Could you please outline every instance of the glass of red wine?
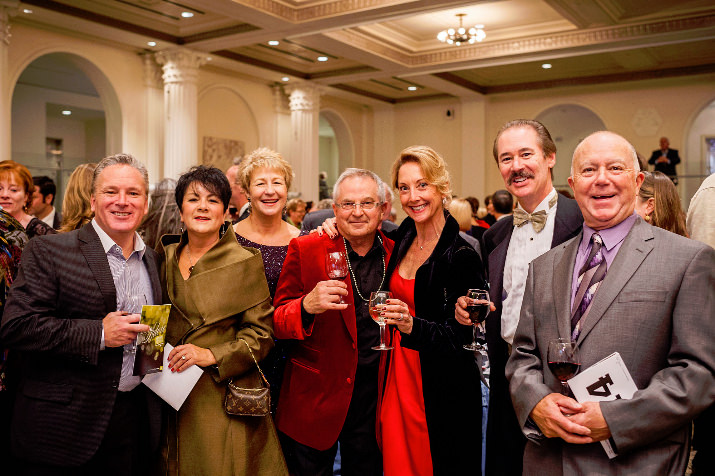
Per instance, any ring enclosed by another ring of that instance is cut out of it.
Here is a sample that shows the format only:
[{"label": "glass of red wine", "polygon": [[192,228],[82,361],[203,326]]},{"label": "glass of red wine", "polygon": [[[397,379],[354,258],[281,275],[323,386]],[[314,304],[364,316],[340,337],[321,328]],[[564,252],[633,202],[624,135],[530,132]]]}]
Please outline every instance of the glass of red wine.
[{"label": "glass of red wine", "polygon": [[487,291],[479,289],[469,289],[466,294],[467,302],[467,307],[466,309],[469,314],[469,319],[471,320],[473,329],[473,340],[471,344],[462,346],[467,350],[474,351],[481,351],[485,348],[479,343],[477,343],[477,332],[478,328],[485,320],[490,310],[489,296]]},{"label": "glass of red wine", "polygon": [[578,373],[581,364],[578,352],[576,347],[576,343],[566,338],[559,338],[549,342],[547,357],[549,368],[554,376],[561,382],[563,395],[569,395],[569,389],[567,381]]},{"label": "glass of red wine", "polygon": [[[348,268],[347,259],[344,253],[340,252],[328,252],[325,259],[326,272],[330,279],[341,280],[345,279],[348,274]],[[339,299],[339,304],[344,304],[346,303],[341,295]]]},{"label": "glass of red wine", "polygon": [[381,351],[393,349],[393,347],[385,345],[385,331],[386,325],[384,316],[380,315],[385,308],[388,299],[392,298],[391,292],[387,291],[377,291],[371,293],[369,304],[369,312],[372,317],[380,327],[380,342],[378,346],[373,346],[372,349]]}]

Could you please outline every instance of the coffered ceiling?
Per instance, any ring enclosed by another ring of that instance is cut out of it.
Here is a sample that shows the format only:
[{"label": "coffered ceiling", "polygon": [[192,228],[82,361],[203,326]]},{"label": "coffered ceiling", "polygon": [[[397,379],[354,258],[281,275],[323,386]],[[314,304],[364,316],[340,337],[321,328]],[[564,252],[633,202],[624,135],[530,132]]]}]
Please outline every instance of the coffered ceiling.
[{"label": "coffered ceiling", "polygon": [[[477,1],[445,0],[29,0],[22,3],[15,21],[61,30],[140,51],[182,46],[211,55],[211,67],[251,75],[269,83],[308,80],[356,100],[389,104],[445,97],[542,89],[557,86],[602,83],[715,72],[715,4],[710,0],[487,0]],[[463,12],[465,27],[483,23],[487,36],[484,42],[454,47],[437,41],[438,31],[458,25],[458,14]],[[33,13],[21,13],[25,7]]]}]

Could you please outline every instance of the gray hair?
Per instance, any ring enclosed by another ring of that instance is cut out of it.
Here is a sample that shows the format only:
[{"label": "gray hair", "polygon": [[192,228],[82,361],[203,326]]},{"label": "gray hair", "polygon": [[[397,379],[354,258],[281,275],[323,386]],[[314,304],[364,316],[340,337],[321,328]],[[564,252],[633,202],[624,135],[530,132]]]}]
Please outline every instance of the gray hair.
[{"label": "gray hair", "polygon": [[140,161],[130,154],[125,154],[125,153],[109,156],[101,160],[95,169],[92,180],[92,195],[96,192],[95,188],[99,176],[105,168],[115,165],[126,165],[135,168],[141,175],[143,179],[145,187],[145,194],[148,195],[149,189],[149,183],[148,172],[145,166]]},{"label": "gray hair", "polygon": [[337,201],[339,187],[344,180],[354,177],[362,177],[372,179],[377,184],[378,194],[378,202],[381,204],[385,202],[385,185],[378,175],[373,172],[366,169],[352,168],[347,168],[338,178],[335,183],[333,190],[333,196]]},{"label": "gray hair", "polygon": [[641,170],[637,152],[634,146],[629,141],[619,134],[609,131],[596,131],[580,141],[576,147],[573,154],[571,163],[570,174],[573,178],[574,173],[573,164],[574,160],[582,147],[585,141],[594,136],[599,135],[611,135],[620,138],[627,146],[628,152],[633,161],[633,169],[638,174]]}]

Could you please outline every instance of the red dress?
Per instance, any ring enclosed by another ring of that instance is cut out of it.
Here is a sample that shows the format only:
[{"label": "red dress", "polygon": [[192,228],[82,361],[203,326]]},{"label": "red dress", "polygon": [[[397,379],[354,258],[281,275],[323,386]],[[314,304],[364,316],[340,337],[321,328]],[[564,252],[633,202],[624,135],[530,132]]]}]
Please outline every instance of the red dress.
[{"label": "red dress", "polygon": [[[433,472],[422,385],[422,380],[419,353],[414,350],[400,347],[401,334],[393,327],[391,345],[395,347],[390,353],[390,365],[381,402],[379,418],[379,438],[382,442],[383,466],[385,476],[409,475],[416,476],[432,476]],[[415,280],[405,280],[396,269],[390,280],[389,286],[394,298],[400,299],[408,305],[411,314],[414,315],[414,292]]]}]

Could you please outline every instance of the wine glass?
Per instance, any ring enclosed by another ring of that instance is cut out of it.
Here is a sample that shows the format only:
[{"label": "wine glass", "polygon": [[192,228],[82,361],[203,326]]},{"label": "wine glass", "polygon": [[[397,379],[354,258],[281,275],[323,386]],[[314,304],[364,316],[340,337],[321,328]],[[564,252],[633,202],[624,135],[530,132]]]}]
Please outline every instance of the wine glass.
[{"label": "wine glass", "polygon": [[[137,294],[135,295],[130,295],[126,296],[125,300],[122,307],[122,311],[128,314],[140,314],[141,316],[143,306],[147,305],[147,300],[145,294]],[[136,338],[133,343],[125,347],[128,351],[135,352],[137,344]]]},{"label": "wine glass", "polygon": [[374,350],[389,350],[394,348],[385,344],[385,327],[386,329],[385,317],[380,315],[387,304],[387,300],[392,298],[391,292],[387,291],[377,291],[371,293],[369,304],[369,312],[371,316],[377,323],[380,327],[380,345],[371,347]]},{"label": "wine glass", "polygon": [[562,388],[562,394],[568,396],[569,390],[567,381],[577,373],[581,364],[579,355],[576,347],[576,343],[566,338],[559,338],[549,342],[547,357],[549,368],[554,376],[561,382]]},{"label": "wine glass", "polygon": [[[340,252],[328,252],[325,259],[326,271],[329,278],[334,279],[343,280],[348,274],[348,268],[347,259],[344,253]],[[345,302],[342,295],[340,295],[339,302],[341,304],[345,304]]]},{"label": "wine glass", "polygon": [[474,351],[481,351],[485,348],[481,344],[477,343],[477,334],[478,326],[481,326],[485,320],[490,310],[490,304],[488,292],[480,289],[469,289],[466,294],[467,302],[467,307],[466,309],[469,314],[469,319],[471,320],[473,329],[473,340],[471,344],[462,346],[467,350]]}]

